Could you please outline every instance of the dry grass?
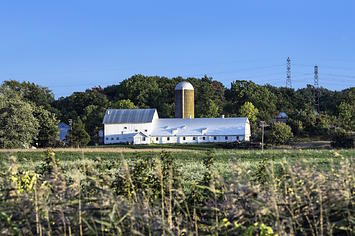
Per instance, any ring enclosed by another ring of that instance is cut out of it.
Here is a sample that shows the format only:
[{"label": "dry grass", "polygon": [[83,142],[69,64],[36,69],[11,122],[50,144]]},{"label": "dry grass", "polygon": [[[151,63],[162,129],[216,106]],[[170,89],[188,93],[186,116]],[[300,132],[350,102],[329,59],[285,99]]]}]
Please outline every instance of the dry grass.
[{"label": "dry grass", "polygon": [[139,159],[129,162],[125,160],[106,162],[99,158],[94,160],[79,159],[74,167],[65,169],[61,162],[56,159],[54,152],[49,151],[45,160],[24,171],[14,156],[4,163],[6,171],[0,175],[0,234],[5,235],[182,235],[276,235],[353,235],[355,231],[355,165],[353,157],[345,158],[338,152],[333,153],[333,161],[321,167],[314,166],[310,160],[300,158],[298,162],[290,164],[286,159],[277,162],[265,159],[247,167],[236,162],[228,164],[234,176],[227,181],[216,166],[215,154],[211,152],[204,154],[203,167],[200,171],[201,177],[194,182],[184,182],[184,175],[177,166],[179,160],[173,160],[170,154],[165,152],[159,153],[153,158]]}]

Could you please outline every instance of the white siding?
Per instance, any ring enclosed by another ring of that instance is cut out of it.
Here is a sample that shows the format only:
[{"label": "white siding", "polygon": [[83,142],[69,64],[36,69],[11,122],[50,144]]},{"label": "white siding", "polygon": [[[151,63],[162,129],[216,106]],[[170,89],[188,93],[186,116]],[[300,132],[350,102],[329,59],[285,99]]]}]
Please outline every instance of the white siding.
[{"label": "white siding", "polygon": [[[250,125],[249,121],[248,121],[245,126],[245,141],[250,141],[251,132]],[[244,141],[244,138],[243,139]]]},{"label": "white siding", "polygon": [[220,136],[154,136],[150,137],[150,141],[151,143],[160,144],[168,144],[177,143],[181,144],[188,143],[210,143],[212,142],[215,143],[230,142],[243,141],[245,136],[241,135],[237,135],[239,136],[233,135],[222,136],[218,135]]},{"label": "white siding", "polygon": [[133,137],[122,137],[122,135],[108,135],[110,136],[105,136],[104,140],[104,144],[110,144],[127,143],[133,143]]},{"label": "white siding", "polygon": [[[124,139],[122,140],[117,140],[118,137],[120,139],[120,135],[130,133],[136,133],[141,132],[149,136],[152,130],[152,123],[144,123],[142,124],[105,124],[104,127],[104,143],[107,144],[118,143],[133,142],[133,139],[128,140]],[[114,140],[111,139],[113,138]]]},{"label": "white siding", "polygon": [[138,136],[134,137],[134,144],[149,144],[150,142],[149,137],[145,137],[140,135],[136,135]]}]

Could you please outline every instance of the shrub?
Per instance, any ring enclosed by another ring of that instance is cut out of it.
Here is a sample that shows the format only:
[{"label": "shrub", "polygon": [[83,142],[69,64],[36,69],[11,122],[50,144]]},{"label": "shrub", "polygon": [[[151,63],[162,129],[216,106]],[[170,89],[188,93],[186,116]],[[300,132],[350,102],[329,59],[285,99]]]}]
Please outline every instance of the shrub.
[{"label": "shrub", "polygon": [[292,132],[291,127],[284,123],[278,122],[277,122],[273,124],[271,128],[271,131],[266,134],[266,138],[267,142],[274,144],[286,144],[290,142],[293,137],[293,133]]},{"label": "shrub", "polygon": [[331,143],[332,147],[337,148],[353,148],[354,146],[354,138],[352,134],[342,129],[339,129],[335,131],[332,136],[332,141]]}]

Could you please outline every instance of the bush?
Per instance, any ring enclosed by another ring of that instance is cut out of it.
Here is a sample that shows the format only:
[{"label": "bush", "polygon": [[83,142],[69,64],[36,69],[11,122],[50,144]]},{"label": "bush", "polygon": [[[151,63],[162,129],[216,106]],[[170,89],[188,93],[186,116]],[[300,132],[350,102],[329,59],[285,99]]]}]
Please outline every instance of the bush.
[{"label": "bush", "polygon": [[354,148],[354,138],[352,134],[342,129],[339,129],[334,132],[332,136],[332,141],[331,143],[332,147],[337,148]]},{"label": "bush", "polygon": [[292,132],[291,127],[284,123],[278,122],[277,122],[272,125],[271,130],[270,132],[266,133],[266,139],[268,143],[277,144],[286,144],[290,142],[293,137],[293,133]]}]

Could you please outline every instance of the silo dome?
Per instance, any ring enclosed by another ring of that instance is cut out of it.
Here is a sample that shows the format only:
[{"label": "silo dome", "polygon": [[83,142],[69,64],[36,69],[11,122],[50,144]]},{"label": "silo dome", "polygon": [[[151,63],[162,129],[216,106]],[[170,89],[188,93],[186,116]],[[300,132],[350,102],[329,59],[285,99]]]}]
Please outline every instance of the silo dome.
[{"label": "silo dome", "polygon": [[175,117],[178,118],[194,118],[194,89],[191,83],[184,81],[179,83],[178,83],[175,88]]},{"label": "silo dome", "polygon": [[178,83],[175,88],[175,90],[194,90],[194,89],[191,83],[187,82],[188,81],[184,81],[179,83]]}]

